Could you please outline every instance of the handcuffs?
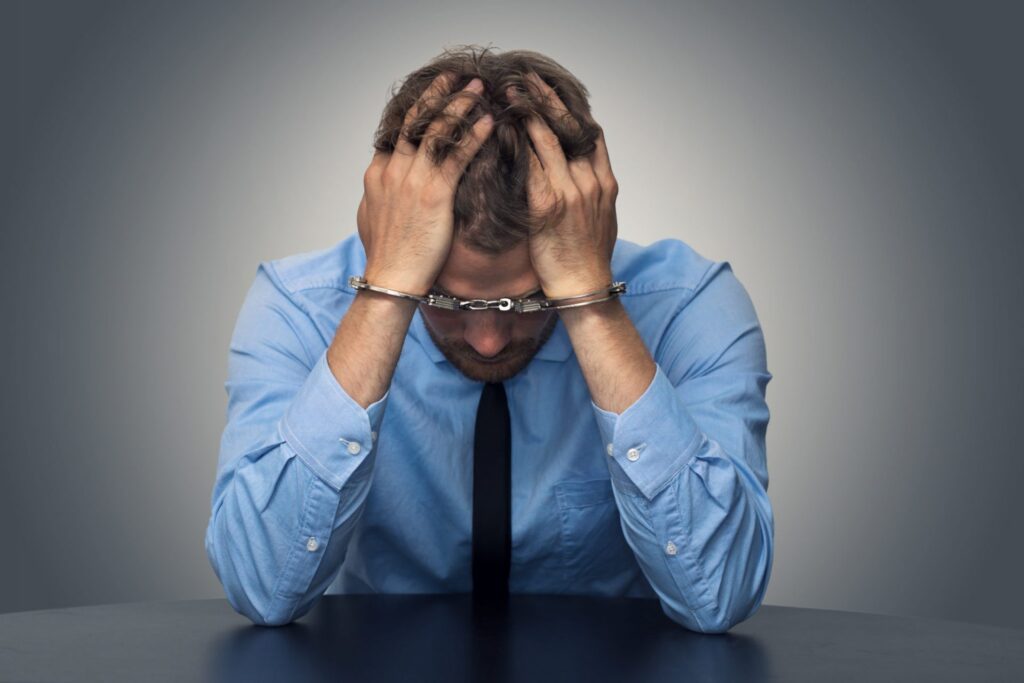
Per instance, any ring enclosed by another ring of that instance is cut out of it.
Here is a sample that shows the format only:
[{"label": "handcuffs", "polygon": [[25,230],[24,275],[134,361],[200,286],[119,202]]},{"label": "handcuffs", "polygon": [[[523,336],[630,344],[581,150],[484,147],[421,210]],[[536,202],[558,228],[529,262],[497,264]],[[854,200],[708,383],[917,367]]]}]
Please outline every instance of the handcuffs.
[{"label": "handcuffs", "polygon": [[[363,275],[353,275],[348,278],[349,286],[357,290],[368,290],[400,298],[409,299],[434,307],[450,311],[477,311],[491,309],[507,312],[526,313],[548,310],[556,310],[584,306],[610,300],[626,292],[626,283],[621,281],[588,293],[556,299],[513,299],[506,297],[495,299],[462,299],[436,293],[428,293],[424,297],[370,284]],[[601,298],[583,301],[576,300],[604,294]]]}]

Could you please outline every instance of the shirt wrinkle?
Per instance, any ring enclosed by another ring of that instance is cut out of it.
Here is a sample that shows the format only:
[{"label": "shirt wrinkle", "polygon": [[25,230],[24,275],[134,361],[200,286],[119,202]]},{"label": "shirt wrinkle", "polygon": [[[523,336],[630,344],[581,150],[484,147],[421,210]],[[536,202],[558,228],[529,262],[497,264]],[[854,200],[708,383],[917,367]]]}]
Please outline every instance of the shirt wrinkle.
[{"label": "shirt wrinkle", "polygon": [[[769,417],[764,391],[769,379],[760,324],[729,263],[709,260],[678,239],[663,239],[645,247],[619,238],[612,257],[613,278],[628,283],[623,303],[657,366],[643,395],[617,415],[594,404],[562,321],[529,365],[507,383],[512,435],[512,520],[514,545],[509,589],[514,593],[566,593],[659,598],[665,613],[693,631],[721,632],[753,611],[763,595],[774,555],[764,436]],[[418,593],[471,591],[473,429],[479,393],[473,382],[456,371],[434,344],[417,309],[407,334],[418,343],[404,346],[386,395],[364,409],[346,393],[326,362],[327,347],[355,294],[346,281],[364,270],[366,258],[357,234],[330,247],[261,262],[229,343],[228,406],[206,534],[207,554],[233,606],[259,624],[283,624],[306,613],[324,593]],[[249,503],[239,476],[261,484],[261,499]],[[671,380],[684,367],[705,369],[700,376]],[[715,469],[701,468],[700,459],[716,460]],[[708,518],[722,519],[709,532]]]}]

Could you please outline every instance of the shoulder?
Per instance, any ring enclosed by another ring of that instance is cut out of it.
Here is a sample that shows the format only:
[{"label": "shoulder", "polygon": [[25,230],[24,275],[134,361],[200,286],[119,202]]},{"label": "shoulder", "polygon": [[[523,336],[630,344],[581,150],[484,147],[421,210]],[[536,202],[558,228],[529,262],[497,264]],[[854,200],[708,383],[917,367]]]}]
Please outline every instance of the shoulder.
[{"label": "shoulder", "polygon": [[294,295],[310,290],[327,288],[348,291],[348,277],[353,274],[361,274],[365,264],[365,253],[358,235],[354,233],[336,244],[320,249],[297,253],[274,259],[262,261],[259,266],[279,288],[288,294]]},{"label": "shoulder", "polygon": [[613,253],[612,266],[615,279],[627,282],[627,296],[674,291],[683,294],[696,291],[715,271],[727,266],[727,262],[718,262],[701,255],[691,246],[679,239],[667,238],[643,246],[624,239],[618,239]]},{"label": "shoulder", "polygon": [[[657,359],[667,367],[674,378],[699,372],[713,364],[740,339],[745,339],[753,359],[763,365],[763,336],[757,313],[749,294],[734,272],[729,261],[706,258],[680,239],[664,239],[645,246],[619,239],[613,257],[614,278],[628,283],[624,301],[632,318]],[[736,345],[733,352],[742,351]]]}]

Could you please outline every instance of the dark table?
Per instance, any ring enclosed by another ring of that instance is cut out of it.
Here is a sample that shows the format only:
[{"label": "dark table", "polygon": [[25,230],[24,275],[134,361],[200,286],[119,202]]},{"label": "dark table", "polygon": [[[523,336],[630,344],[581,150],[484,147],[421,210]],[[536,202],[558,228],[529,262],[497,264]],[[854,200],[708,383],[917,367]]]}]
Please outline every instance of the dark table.
[{"label": "dark table", "polygon": [[656,600],[514,595],[506,609],[475,606],[469,595],[327,595],[308,615],[284,627],[258,627],[233,611],[225,600],[135,603],[0,614],[0,681],[248,681],[360,680],[515,681],[762,681],[1024,681],[1024,631],[965,623],[835,611],[766,606],[727,634],[701,634],[688,631],[666,618]]}]

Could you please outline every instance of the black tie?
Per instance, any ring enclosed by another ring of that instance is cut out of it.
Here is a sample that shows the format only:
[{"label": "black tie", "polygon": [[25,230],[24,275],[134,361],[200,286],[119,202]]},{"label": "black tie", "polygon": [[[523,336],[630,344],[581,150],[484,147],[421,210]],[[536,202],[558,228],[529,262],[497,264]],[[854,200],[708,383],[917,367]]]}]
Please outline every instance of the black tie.
[{"label": "black tie", "polygon": [[506,393],[502,383],[485,383],[478,406],[474,438],[472,571],[473,595],[480,598],[497,599],[507,598],[511,552],[511,462],[511,428]]}]

